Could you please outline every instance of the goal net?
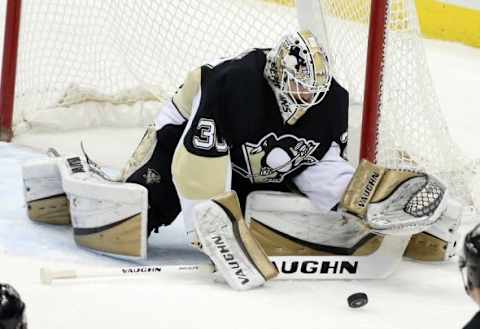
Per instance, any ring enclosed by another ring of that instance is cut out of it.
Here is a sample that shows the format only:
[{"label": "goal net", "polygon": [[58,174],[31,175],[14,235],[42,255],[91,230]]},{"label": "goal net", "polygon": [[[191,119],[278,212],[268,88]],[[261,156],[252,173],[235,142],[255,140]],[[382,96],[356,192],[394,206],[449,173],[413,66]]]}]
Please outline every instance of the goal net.
[{"label": "goal net", "polygon": [[[14,133],[80,129],[98,126],[144,126],[150,123],[161,107],[161,103],[171,95],[191,69],[215,58],[235,55],[248,48],[273,46],[281,35],[303,28],[310,28],[324,44],[330,56],[335,77],[349,92],[351,97],[351,136],[350,158],[357,158],[359,144],[369,146],[371,156],[380,164],[390,167],[423,170],[438,176],[448,184],[453,195],[467,204],[472,204],[472,180],[475,170],[451,139],[430,76],[421,37],[414,0],[388,0],[380,20],[386,26],[374,49],[368,42],[371,8],[368,0],[184,0],[180,1],[162,0],[22,0],[2,0],[1,15],[20,24],[16,65],[8,62],[16,67],[16,80],[10,83],[4,77],[2,83],[8,89],[14,87],[12,128]],[[360,124],[362,103],[368,95],[376,97],[375,120]],[[376,72],[379,79],[376,88],[365,90],[365,72]],[[366,71],[368,48],[378,53],[381,61]],[[3,58],[11,59],[15,41],[7,39],[10,45]],[[10,128],[4,124],[10,109],[2,107],[2,129]],[[373,139],[360,139],[360,130],[364,137],[369,132]]]}]

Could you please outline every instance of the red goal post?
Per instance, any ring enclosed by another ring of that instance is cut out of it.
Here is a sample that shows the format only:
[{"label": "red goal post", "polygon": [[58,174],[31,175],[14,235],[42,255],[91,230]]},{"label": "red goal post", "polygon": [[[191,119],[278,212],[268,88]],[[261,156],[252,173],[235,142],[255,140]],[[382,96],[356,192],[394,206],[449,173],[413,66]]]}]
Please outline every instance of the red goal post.
[{"label": "red goal post", "polygon": [[376,162],[378,123],[380,112],[382,69],[384,57],[385,34],[388,10],[388,0],[376,0],[376,5],[371,7],[367,55],[365,77],[365,91],[364,95],[362,124],[360,148],[360,158],[368,160],[372,162]]},{"label": "red goal post", "polygon": [[17,61],[17,56],[21,13],[21,0],[8,0],[7,5],[5,19],[4,41],[2,66],[0,86],[0,141],[10,141],[13,136],[12,126],[15,90],[15,84]]}]

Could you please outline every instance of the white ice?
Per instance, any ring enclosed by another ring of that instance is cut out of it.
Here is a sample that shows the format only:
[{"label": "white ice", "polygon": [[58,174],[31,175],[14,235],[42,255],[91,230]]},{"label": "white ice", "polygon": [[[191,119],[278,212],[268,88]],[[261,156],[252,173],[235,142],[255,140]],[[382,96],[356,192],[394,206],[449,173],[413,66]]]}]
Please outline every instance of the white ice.
[{"label": "white ice", "polygon": [[[295,328],[393,328],[397,329],[418,328],[461,328],[478,308],[465,294],[455,260],[440,264],[432,264],[404,261],[389,278],[382,280],[358,281],[274,281],[257,290],[239,293],[216,281],[208,274],[159,275],[154,277],[77,280],[55,283],[51,286],[41,285],[39,278],[39,267],[70,268],[98,268],[131,265],[127,263],[79,249],[74,243],[70,229],[63,227],[53,227],[31,222],[26,216],[21,186],[20,164],[27,159],[42,156],[40,151],[46,147],[55,146],[63,153],[78,153],[80,139],[84,141],[92,156],[103,165],[119,168],[123,165],[143,132],[143,129],[116,130],[99,129],[59,134],[27,135],[19,136],[13,144],[0,143],[0,282],[12,283],[20,292],[27,305],[27,314],[30,328],[54,329],[117,328],[263,328],[268,329]],[[480,99],[477,94],[480,86],[480,50],[453,43],[428,41],[426,45],[435,84],[453,136],[467,154],[480,158],[478,121],[480,122]],[[148,264],[191,264],[206,261],[205,257],[187,246],[179,219],[171,226],[162,230],[150,240]],[[360,291],[367,292],[370,302],[362,309],[349,309],[346,300],[349,294]],[[463,234],[479,220],[470,217],[460,229]]]}]

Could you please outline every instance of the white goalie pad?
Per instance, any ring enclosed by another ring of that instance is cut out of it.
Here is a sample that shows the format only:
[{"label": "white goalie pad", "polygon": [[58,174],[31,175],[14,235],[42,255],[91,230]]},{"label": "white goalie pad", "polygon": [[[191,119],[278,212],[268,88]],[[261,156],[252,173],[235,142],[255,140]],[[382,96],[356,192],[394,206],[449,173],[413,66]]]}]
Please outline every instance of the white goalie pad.
[{"label": "white goalie pad", "polygon": [[[245,217],[255,238],[262,244],[260,236],[252,230],[253,224],[260,223],[278,234],[289,237],[280,242],[289,244],[287,240],[299,243],[307,249],[302,255],[273,255],[262,245],[279,272],[278,279],[376,279],[385,278],[391,274],[401,260],[410,236],[382,236],[374,249],[368,247],[368,253],[362,247],[362,241],[366,241],[370,231],[352,222],[348,223],[338,214],[331,212],[327,214],[318,210],[307,198],[297,194],[267,191],[257,191],[249,194],[245,211]],[[321,247],[325,255],[309,254],[317,246]],[[334,254],[340,250],[343,254]],[[352,254],[346,255],[346,250]]]},{"label": "white goalie pad", "polygon": [[28,217],[32,220],[37,222],[51,224],[59,224],[64,225],[70,223],[70,218],[68,201],[63,190],[60,173],[55,159],[51,158],[45,158],[28,161],[22,164],[23,187]]},{"label": "white goalie pad", "polygon": [[217,204],[212,201],[208,201],[198,205],[195,209],[195,228],[202,245],[202,249],[210,258],[214,263],[217,269],[232,288],[239,290],[245,290],[257,287],[263,285],[266,281],[259,271],[255,267],[242,247],[240,242],[234,234],[234,229],[231,220],[223,209]]},{"label": "white goalie pad", "polygon": [[246,220],[250,226],[253,219],[258,222],[277,232],[280,232],[292,240],[299,240],[322,247],[326,252],[330,251],[341,250],[345,253],[352,252],[360,241],[371,233],[359,220],[346,220],[340,212],[323,212],[317,209],[309,199],[294,193],[288,193],[272,191],[257,191],[249,194],[247,199],[246,214]]},{"label": "white goalie pad", "polygon": [[218,271],[233,289],[240,290],[251,289],[262,285],[267,281],[277,276],[278,272],[270,262],[264,251],[251,234],[242,215],[239,201],[235,192],[227,192],[216,196],[210,200],[198,204],[194,209],[194,223],[195,231],[201,243],[201,250],[209,256]]},{"label": "white goalie pad", "polygon": [[47,198],[56,195],[60,195],[64,193],[61,181],[60,173],[56,164],[56,159],[52,158],[47,158],[43,159],[37,159],[27,162],[22,165],[22,174],[25,188],[24,189],[25,198],[27,202]]},{"label": "white goalie pad", "polygon": [[63,188],[70,202],[70,210],[75,241],[78,245],[103,254],[123,258],[146,258],[147,252],[147,226],[148,192],[142,185],[108,181],[96,174],[89,171],[85,161],[79,157],[66,157],[57,161],[62,177]]}]

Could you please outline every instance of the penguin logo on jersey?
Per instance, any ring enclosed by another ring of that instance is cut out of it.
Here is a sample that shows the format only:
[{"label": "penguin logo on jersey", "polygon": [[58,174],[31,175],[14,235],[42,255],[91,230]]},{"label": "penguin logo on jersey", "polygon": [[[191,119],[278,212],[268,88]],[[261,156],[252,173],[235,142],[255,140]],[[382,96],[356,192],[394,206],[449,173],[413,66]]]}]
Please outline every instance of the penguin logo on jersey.
[{"label": "penguin logo on jersey", "polygon": [[274,133],[270,133],[261,139],[259,144],[245,143],[242,147],[245,160],[248,170],[243,169],[238,166],[234,165],[232,169],[253,183],[275,183],[282,182],[285,176],[302,166],[309,166],[314,164],[318,161],[312,154],[320,144],[311,140],[300,139],[292,135],[283,135],[279,137]]}]

